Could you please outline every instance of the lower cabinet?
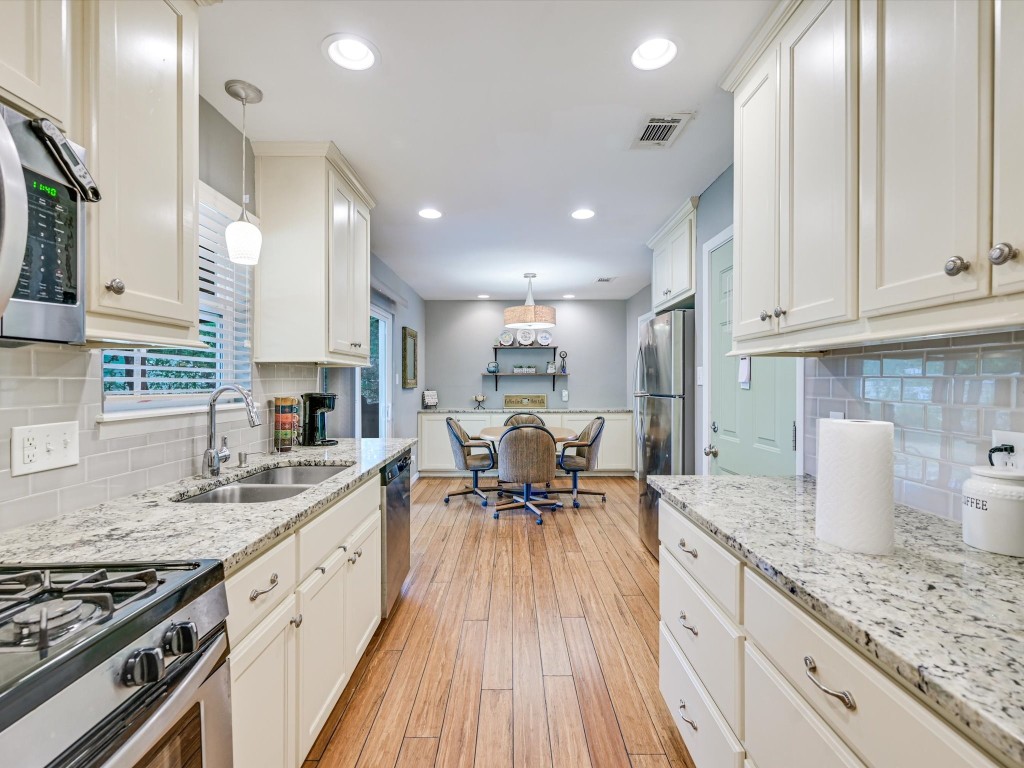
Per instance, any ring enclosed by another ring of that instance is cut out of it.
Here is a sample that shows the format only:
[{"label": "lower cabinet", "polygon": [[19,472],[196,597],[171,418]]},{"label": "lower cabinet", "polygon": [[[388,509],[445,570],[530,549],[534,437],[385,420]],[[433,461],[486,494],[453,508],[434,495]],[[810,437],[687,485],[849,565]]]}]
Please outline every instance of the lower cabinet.
[{"label": "lower cabinet", "polygon": [[[265,768],[296,768],[302,763],[327,720],[381,620],[382,588],[382,548],[379,479],[375,476],[227,580],[229,613],[252,621],[229,623],[232,682],[232,721],[235,765]],[[301,553],[313,551],[301,545],[302,533],[310,530],[333,539],[315,566],[303,569],[309,573],[296,587],[296,574],[303,570]],[[295,546],[296,535],[300,538],[299,555]],[[329,527],[315,524],[329,519]]]}]

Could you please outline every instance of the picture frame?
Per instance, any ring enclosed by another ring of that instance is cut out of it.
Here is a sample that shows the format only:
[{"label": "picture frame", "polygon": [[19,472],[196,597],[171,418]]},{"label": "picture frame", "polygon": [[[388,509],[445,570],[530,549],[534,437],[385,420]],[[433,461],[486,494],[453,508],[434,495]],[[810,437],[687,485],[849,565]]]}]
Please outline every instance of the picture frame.
[{"label": "picture frame", "polygon": [[418,384],[418,333],[413,329],[403,326],[402,331],[402,388],[416,388]]}]

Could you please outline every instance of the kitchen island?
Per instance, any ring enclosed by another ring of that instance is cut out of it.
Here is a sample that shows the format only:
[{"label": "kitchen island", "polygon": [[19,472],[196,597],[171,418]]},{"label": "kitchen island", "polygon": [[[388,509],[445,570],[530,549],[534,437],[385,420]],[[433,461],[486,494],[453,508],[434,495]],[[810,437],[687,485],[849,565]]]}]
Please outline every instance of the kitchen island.
[{"label": "kitchen island", "polygon": [[[752,624],[752,598],[761,589],[777,596],[780,605],[793,602],[907,691],[1006,765],[1024,765],[1024,591],[1024,559],[989,554],[964,545],[958,523],[900,506],[896,508],[896,550],[890,557],[855,554],[817,540],[814,534],[815,486],[813,477],[663,477],[648,477],[648,482],[662,494],[662,572],[668,559],[695,570],[698,555],[681,554],[694,546],[691,537],[685,541],[665,525],[678,517],[682,526],[691,524],[743,564],[743,615],[733,617],[736,627]],[[845,739],[844,726],[871,715],[866,697],[857,711],[809,687],[811,702]],[[794,648],[793,686],[804,685],[804,672],[803,648]],[[785,633],[774,614],[762,613],[771,632]],[[773,645],[745,627],[737,631],[767,648]],[[748,739],[753,728],[748,712],[746,728]],[[858,744],[847,741],[854,750],[864,755]],[[846,687],[833,677],[832,688]],[[819,673],[826,679],[835,668]]]},{"label": "kitchen island", "polygon": [[[12,563],[188,560],[206,558],[222,561],[227,575],[335,503],[376,474],[386,463],[417,443],[414,438],[404,439],[341,439],[335,447],[297,447],[286,453],[252,456],[247,467],[225,466],[218,477],[196,476],[4,532],[0,537],[0,562]],[[345,467],[340,473],[298,494],[276,502],[191,504],[183,500],[274,466],[336,465]]]}]

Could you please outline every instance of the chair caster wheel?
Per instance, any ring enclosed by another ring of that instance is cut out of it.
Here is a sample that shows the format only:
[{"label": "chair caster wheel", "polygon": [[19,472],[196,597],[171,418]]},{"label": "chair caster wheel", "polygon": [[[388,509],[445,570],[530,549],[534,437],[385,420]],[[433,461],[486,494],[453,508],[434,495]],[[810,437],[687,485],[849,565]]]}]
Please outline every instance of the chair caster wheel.
[{"label": "chair caster wheel", "polygon": [[485,498],[482,502],[482,507],[486,507],[488,506],[488,502]]},{"label": "chair caster wheel", "polygon": [[443,500],[445,504],[448,504],[450,500],[449,497],[445,496]]},{"label": "chair caster wheel", "polygon": [[492,516],[495,520],[499,519],[499,514],[498,512],[494,512]]},{"label": "chair caster wheel", "polygon": [[498,490],[497,495],[499,498],[504,496],[504,495],[503,491],[499,491]]},{"label": "chair caster wheel", "polygon": [[581,506],[579,501],[575,500],[573,502],[573,507],[577,509],[581,508],[579,507]]},{"label": "chair caster wheel", "polygon": [[607,500],[605,496],[602,496],[602,501],[604,504]]},{"label": "chair caster wheel", "polygon": [[536,523],[538,525],[542,525],[543,523],[543,519],[541,518],[537,518]]}]

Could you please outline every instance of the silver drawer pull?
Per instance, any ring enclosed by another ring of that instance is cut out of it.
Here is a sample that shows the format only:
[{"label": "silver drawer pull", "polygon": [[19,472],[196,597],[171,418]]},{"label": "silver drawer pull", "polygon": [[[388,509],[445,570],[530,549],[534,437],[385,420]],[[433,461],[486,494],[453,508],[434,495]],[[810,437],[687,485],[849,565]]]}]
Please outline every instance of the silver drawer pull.
[{"label": "silver drawer pull", "polygon": [[684,611],[680,611],[679,616],[679,623],[686,629],[692,633],[695,637],[698,636],[698,632],[697,628],[693,625],[689,625],[685,623],[687,617]]},{"label": "silver drawer pull", "polygon": [[301,613],[291,619],[290,618],[290,623],[296,628],[300,627],[303,621],[303,616]]},{"label": "silver drawer pull", "polygon": [[830,696],[837,698],[842,701],[845,707],[850,710],[856,710],[856,704],[852,695],[848,690],[837,691],[824,686],[813,674],[816,670],[816,664],[814,660],[811,656],[805,656],[804,661],[806,674],[809,680],[821,691]]},{"label": "silver drawer pull", "polygon": [[319,566],[315,569],[320,571],[322,575],[326,575],[326,567],[322,566]]},{"label": "silver drawer pull", "polygon": [[679,714],[680,718],[690,726],[694,731],[698,731],[698,727],[695,722],[695,721],[687,717],[683,712],[686,708],[686,704],[684,700],[680,699],[679,704]]},{"label": "silver drawer pull", "polygon": [[126,285],[120,278],[115,277],[104,284],[106,290],[116,295],[121,295],[125,293]]},{"label": "silver drawer pull", "polygon": [[355,564],[358,558],[358,556],[357,555],[353,555],[349,557],[348,556],[347,561],[351,564]]},{"label": "silver drawer pull", "polygon": [[1020,251],[1011,244],[1003,242],[996,245],[989,251],[989,260],[994,265],[1002,265],[1014,259],[1018,258]]},{"label": "silver drawer pull", "polygon": [[970,270],[971,262],[966,260],[959,256],[953,256],[944,263],[944,271],[947,276],[953,277]]},{"label": "silver drawer pull", "polygon": [[277,573],[273,573],[270,578],[269,582],[270,586],[264,590],[254,589],[249,593],[249,601],[256,601],[261,596],[275,589],[279,582],[279,578]]},{"label": "silver drawer pull", "polygon": [[687,549],[686,542],[684,538],[680,538],[678,543],[678,547],[684,552],[690,555],[697,559],[698,555],[696,548],[694,547],[691,549]]},{"label": "silver drawer pull", "polygon": [[363,552],[361,548],[356,550],[354,554],[357,558],[362,556]]}]

